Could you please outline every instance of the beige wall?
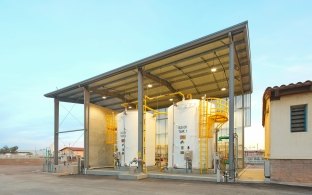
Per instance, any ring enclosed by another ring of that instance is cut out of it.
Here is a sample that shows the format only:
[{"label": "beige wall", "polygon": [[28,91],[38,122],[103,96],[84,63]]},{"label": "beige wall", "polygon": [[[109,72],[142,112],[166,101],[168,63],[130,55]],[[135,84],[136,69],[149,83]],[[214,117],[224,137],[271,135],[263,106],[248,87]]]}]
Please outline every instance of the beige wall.
[{"label": "beige wall", "polygon": [[68,148],[64,149],[60,152],[63,154],[71,155],[75,155],[78,156],[83,157],[84,153],[83,151],[74,151]]},{"label": "beige wall", "polygon": [[95,167],[113,166],[113,145],[111,144],[112,145],[105,144],[106,126],[106,122],[105,117],[106,113],[112,113],[112,110],[107,109],[93,104],[90,104],[89,117],[89,164],[90,168]]},{"label": "beige wall", "polygon": [[84,156],[84,152],[82,151],[74,151],[74,154],[77,156],[83,157]]},{"label": "beige wall", "polygon": [[[270,159],[312,159],[312,100],[312,93],[303,93],[294,95],[282,96],[280,100],[271,101],[270,112],[270,151]],[[295,105],[300,105],[303,104],[307,104],[307,132],[299,132],[291,133],[290,128],[290,106]]]}]

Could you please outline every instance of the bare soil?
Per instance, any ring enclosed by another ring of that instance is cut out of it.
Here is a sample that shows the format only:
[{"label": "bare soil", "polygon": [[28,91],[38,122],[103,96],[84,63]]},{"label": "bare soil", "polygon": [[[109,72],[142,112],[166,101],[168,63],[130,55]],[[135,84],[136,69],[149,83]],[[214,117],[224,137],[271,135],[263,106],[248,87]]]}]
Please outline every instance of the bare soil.
[{"label": "bare soil", "polygon": [[27,158],[23,159],[25,158],[12,159],[8,158],[9,159],[0,159],[0,165],[27,165],[31,166],[36,165],[43,165],[44,159],[42,158]]}]

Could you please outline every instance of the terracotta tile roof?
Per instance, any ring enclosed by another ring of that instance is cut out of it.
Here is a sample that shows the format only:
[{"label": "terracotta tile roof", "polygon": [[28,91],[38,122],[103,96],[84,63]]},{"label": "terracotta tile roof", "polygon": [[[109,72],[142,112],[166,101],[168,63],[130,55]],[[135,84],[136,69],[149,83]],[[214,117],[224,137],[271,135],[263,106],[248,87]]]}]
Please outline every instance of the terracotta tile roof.
[{"label": "terracotta tile roof", "polygon": [[69,149],[73,151],[84,151],[84,148],[78,147],[64,147],[64,148],[59,151],[62,151],[66,149]]},{"label": "terracotta tile roof", "polygon": [[267,88],[266,89],[263,95],[263,101],[262,120],[262,124],[264,127],[265,120],[266,104],[266,100],[269,99],[271,100],[269,101],[278,100],[279,100],[281,96],[291,95],[296,94],[311,92],[312,92],[312,81],[310,80],[308,80],[304,82],[297,82],[296,84],[292,83],[291,83],[287,85],[284,84],[280,86],[269,87]]},{"label": "terracotta tile roof", "polygon": [[279,90],[283,90],[287,89],[300,88],[308,86],[311,86],[312,85],[312,81],[310,80],[308,80],[304,82],[297,82],[296,84],[292,83],[291,83],[287,85],[284,84],[280,86],[269,87],[264,91],[267,92],[265,91]]}]

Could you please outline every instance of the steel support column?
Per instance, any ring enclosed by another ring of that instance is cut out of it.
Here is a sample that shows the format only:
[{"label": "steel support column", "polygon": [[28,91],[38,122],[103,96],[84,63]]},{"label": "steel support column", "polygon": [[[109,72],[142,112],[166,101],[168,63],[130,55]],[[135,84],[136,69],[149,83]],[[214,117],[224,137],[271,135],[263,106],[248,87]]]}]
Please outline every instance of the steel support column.
[{"label": "steel support column", "polygon": [[[143,97],[144,93],[143,82],[143,73],[141,68],[138,68],[138,158],[143,160],[143,156],[144,154],[143,149],[144,151],[143,140],[143,116]],[[140,174],[143,170],[143,166],[142,161],[139,161],[138,166],[138,171]]]},{"label": "steel support column", "polygon": [[229,49],[229,173],[230,181],[235,181],[235,174],[234,155],[234,85],[234,43],[232,39],[231,33],[229,33],[230,44]]},{"label": "steel support column", "polygon": [[244,145],[245,147],[244,140],[244,133],[245,127],[244,129],[245,125],[245,107],[244,98],[245,96],[243,92],[242,97],[242,154],[243,154],[242,158],[243,168],[245,167],[245,160],[244,162],[245,156],[245,149]]},{"label": "steel support column", "polygon": [[59,151],[58,147],[59,143],[59,132],[58,134],[59,130],[59,100],[56,98],[54,98],[54,165],[58,165],[58,151]]},{"label": "steel support column", "polygon": [[85,88],[84,89],[84,168],[87,169],[89,168],[89,109],[90,99],[90,95],[89,91]]}]

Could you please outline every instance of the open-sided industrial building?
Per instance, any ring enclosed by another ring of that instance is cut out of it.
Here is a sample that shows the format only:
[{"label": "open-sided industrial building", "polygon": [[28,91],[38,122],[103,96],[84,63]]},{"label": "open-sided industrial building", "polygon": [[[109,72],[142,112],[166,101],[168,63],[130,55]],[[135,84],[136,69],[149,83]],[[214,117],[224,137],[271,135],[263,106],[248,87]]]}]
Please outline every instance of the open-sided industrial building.
[{"label": "open-sided industrial building", "polygon": [[[101,159],[100,157],[104,151],[112,150],[111,146],[107,145],[96,139],[101,136],[105,136],[103,131],[102,133],[95,130],[105,123],[105,112],[112,112],[116,113],[124,111],[126,107],[136,108],[138,113],[137,121],[138,139],[138,157],[142,159],[143,151],[144,107],[146,91],[148,89],[148,97],[154,97],[169,94],[173,94],[171,101],[166,98],[149,101],[148,107],[152,109],[157,110],[171,106],[173,102],[177,102],[183,100],[179,93],[192,95],[187,98],[200,99],[204,97],[227,98],[229,111],[228,115],[229,143],[229,164],[230,176],[234,177],[234,130],[234,118],[235,108],[240,109],[243,117],[241,119],[241,131],[242,155],[244,148],[244,127],[246,123],[246,117],[250,117],[245,108],[247,104],[246,95],[252,93],[252,81],[248,26],[248,22],[244,22],[228,28],[143,59],[118,68],[91,78],[49,93],[44,95],[55,100],[54,109],[55,122],[54,129],[54,155],[55,159],[54,163],[58,165],[59,109],[59,102],[67,102],[84,104],[84,143],[85,150],[84,157],[86,168],[101,166],[106,166],[101,162],[108,161],[113,162],[110,158]],[[139,173],[143,168],[140,162],[138,166]],[[235,98],[241,99],[235,102]],[[235,106],[235,104],[241,104],[241,106]],[[149,89],[148,85],[154,86]],[[103,121],[98,117],[101,116]]]}]

